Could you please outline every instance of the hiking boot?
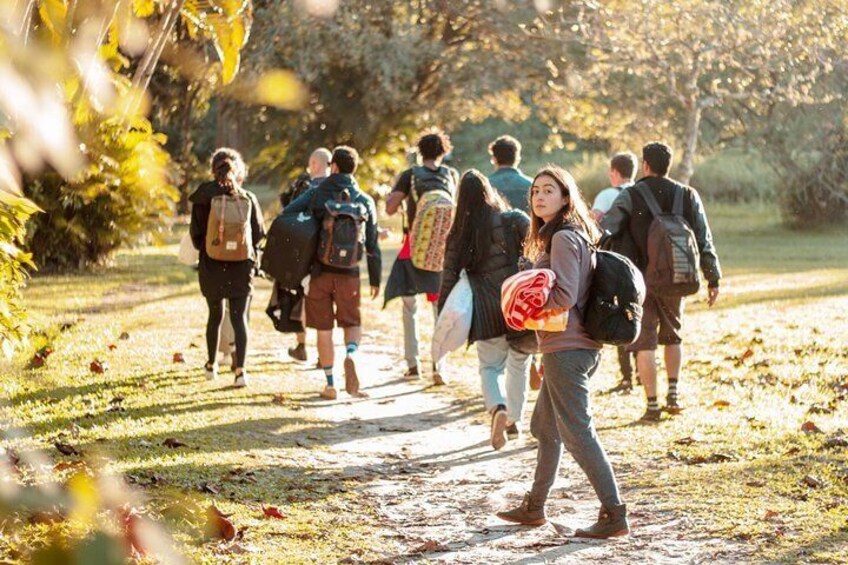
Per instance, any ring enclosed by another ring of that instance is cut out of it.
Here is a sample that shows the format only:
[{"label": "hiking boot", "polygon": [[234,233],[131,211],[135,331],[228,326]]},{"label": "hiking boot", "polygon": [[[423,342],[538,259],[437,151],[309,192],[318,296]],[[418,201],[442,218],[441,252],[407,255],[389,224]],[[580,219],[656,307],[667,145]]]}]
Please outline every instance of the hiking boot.
[{"label": "hiking boot", "polygon": [[307,355],[304,343],[299,343],[294,347],[288,348],[288,355],[295,360],[303,362],[307,361]]},{"label": "hiking boot", "polygon": [[418,368],[419,367],[415,366],[407,369],[407,370],[403,375],[404,378],[409,379],[418,379],[420,375],[419,374]]},{"label": "hiking boot", "polygon": [[625,503],[608,509],[604,507],[601,508],[597,522],[588,528],[576,530],[574,536],[578,537],[602,539],[628,535],[630,532]]},{"label": "hiking boot", "polygon": [[359,392],[359,387],[360,385],[354,361],[352,357],[346,357],[344,361],[345,385],[345,391],[352,396],[357,396]]},{"label": "hiking boot", "polygon": [[218,367],[217,363],[206,363],[204,366],[205,375],[207,381],[211,381],[218,377]]},{"label": "hiking boot", "polygon": [[491,445],[496,450],[500,450],[507,443],[507,439],[506,431],[508,418],[506,409],[503,405],[499,405],[495,410],[492,416],[491,427]]},{"label": "hiking boot", "polygon": [[656,410],[647,409],[639,421],[645,423],[655,423],[660,422],[661,418],[662,411],[658,409]]},{"label": "hiking boot", "polygon": [[542,375],[534,362],[531,361],[530,368],[530,379],[529,384],[531,390],[540,390],[542,383],[543,379]]},{"label": "hiking boot", "polygon": [[672,415],[676,415],[680,414],[684,409],[679,405],[677,397],[667,396],[666,401],[665,411]]},{"label": "hiking boot", "polygon": [[517,440],[520,436],[520,430],[515,422],[511,424],[506,428],[506,434],[509,440]]},{"label": "hiking boot", "polygon": [[241,372],[236,374],[234,380],[233,386],[237,388],[244,388],[248,385],[246,372],[243,369]]},{"label": "hiking boot", "polygon": [[433,384],[435,386],[442,386],[446,384],[443,378],[440,373],[436,372],[434,372],[432,376]]},{"label": "hiking boot", "polygon": [[608,394],[614,394],[619,393],[624,394],[628,394],[632,393],[634,389],[633,384],[631,379],[623,378],[617,385],[607,391]]},{"label": "hiking boot", "polygon": [[319,394],[320,397],[327,400],[337,400],[337,391],[334,387],[327,385]]},{"label": "hiking boot", "polygon": [[507,511],[497,512],[496,516],[505,521],[531,526],[540,526],[545,524],[547,520],[544,509],[544,502],[532,498],[530,493],[526,493],[521,504],[517,508]]}]

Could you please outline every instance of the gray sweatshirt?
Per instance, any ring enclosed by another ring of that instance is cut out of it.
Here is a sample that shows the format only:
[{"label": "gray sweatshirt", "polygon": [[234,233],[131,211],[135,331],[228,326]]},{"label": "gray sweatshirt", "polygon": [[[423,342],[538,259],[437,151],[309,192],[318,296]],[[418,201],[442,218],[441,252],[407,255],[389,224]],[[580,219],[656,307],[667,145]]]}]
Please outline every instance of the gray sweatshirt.
[{"label": "gray sweatshirt", "polygon": [[535,263],[533,268],[547,268],[553,270],[556,275],[556,281],[544,309],[568,309],[568,319],[565,331],[561,332],[537,331],[541,353],[550,353],[566,350],[585,349],[598,350],[603,346],[591,338],[583,327],[582,318],[579,308],[584,308],[588,299],[593,265],[593,255],[586,242],[576,233],[570,230],[560,230],[552,237],[550,254],[544,252]]}]

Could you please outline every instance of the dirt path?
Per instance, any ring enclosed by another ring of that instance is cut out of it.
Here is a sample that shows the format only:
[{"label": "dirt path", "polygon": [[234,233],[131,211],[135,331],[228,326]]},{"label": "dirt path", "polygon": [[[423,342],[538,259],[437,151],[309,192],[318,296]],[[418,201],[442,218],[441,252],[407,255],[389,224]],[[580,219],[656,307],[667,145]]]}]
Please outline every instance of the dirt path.
[{"label": "dirt path", "polygon": [[[569,536],[575,527],[592,523],[599,507],[593,492],[574,462],[566,455],[547,510],[552,522],[539,529],[508,525],[497,519],[492,513],[519,500],[531,481],[536,456],[534,441],[526,434],[497,453],[488,444],[488,418],[476,398],[458,398],[450,387],[428,388],[426,380],[412,381],[397,378],[401,371],[395,353],[367,347],[360,353],[359,372],[370,399],[352,401],[344,393],[336,403],[302,399],[302,406],[330,425],[323,435],[331,452],[323,459],[338,467],[334,470],[348,479],[363,481],[367,499],[375,506],[384,528],[378,534],[396,550],[377,562],[402,563],[425,561],[452,563],[580,563],[592,561],[622,563],[674,563],[741,562],[744,552],[739,545],[690,533],[690,521],[657,505],[632,508],[633,536],[608,542],[583,541]],[[631,473],[650,472],[650,460],[645,465],[616,468],[627,500],[627,478]],[[348,562],[360,562],[354,555]]]}]

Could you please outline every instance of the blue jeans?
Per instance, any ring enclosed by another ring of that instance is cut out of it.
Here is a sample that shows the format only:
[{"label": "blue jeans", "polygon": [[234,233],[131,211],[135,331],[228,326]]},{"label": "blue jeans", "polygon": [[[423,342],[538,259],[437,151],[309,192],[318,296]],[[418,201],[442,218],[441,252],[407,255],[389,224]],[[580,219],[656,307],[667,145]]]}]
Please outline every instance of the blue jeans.
[{"label": "blue jeans", "polygon": [[542,388],[531,421],[531,432],[539,441],[536,470],[531,495],[535,500],[545,501],[556,479],[563,446],[567,449],[586,475],[603,506],[610,508],[621,504],[620,494],[611,465],[598,438],[589,409],[589,379],[598,366],[600,355],[597,350],[569,350],[542,354],[545,373]]},{"label": "blue jeans", "polygon": [[[529,375],[530,356],[513,350],[509,347],[505,335],[491,339],[476,341],[482,392],[486,409],[490,411],[500,404],[506,405],[507,409],[508,421],[520,423],[526,399],[526,392]],[[506,374],[504,387],[503,375]]]}]

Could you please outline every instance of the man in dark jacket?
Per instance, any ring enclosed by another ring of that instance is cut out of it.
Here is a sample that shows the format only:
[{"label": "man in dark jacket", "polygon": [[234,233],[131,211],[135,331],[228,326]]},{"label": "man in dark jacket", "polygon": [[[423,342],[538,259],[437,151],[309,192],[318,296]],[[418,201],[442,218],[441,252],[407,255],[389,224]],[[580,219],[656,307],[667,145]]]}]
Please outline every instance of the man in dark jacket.
[{"label": "man in dark jacket", "polygon": [[[664,143],[652,142],[643,147],[643,177],[632,187],[621,192],[601,222],[601,227],[613,237],[622,232],[629,234],[633,244],[632,260],[645,274],[648,262],[648,232],[654,217],[640,191],[649,189],[664,212],[670,212],[676,194],[683,193],[682,215],[694,233],[699,252],[701,272],[708,283],[708,302],[711,307],[719,296],[720,265],[702,202],[697,191],[668,177],[672,156],[672,149]],[[681,332],[682,320],[682,298],[657,295],[649,286],[644,307],[641,334],[629,350],[637,352],[637,370],[645,388],[648,405],[643,421],[656,421],[660,420],[660,410],[657,402],[655,352],[658,345],[664,345],[664,358],[669,383],[666,408],[669,413],[679,413],[677,385],[682,362]]]},{"label": "man in dark jacket", "polygon": [[[280,194],[280,201],[283,209],[306,191],[312,188],[317,188],[330,174],[330,162],[332,158],[332,154],[329,149],[321,147],[313,151],[308,160],[307,172],[297,178],[292,184],[289,190]],[[306,342],[306,333],[296,333],[297,346],[288,348],[288,354],[294,359],[301,361],[307,361]]]},{"label": "man in dark jacket", "polygon": [[[319,358],[327,380],[327,385],[320,395],[325,399],[337,398],[333,375],[334,353],[332,334],[334,323],[343,329],[346,347],[346,355],[344,363],[346,391],[353,396],[366,396],[359,392],[359,383],[354,360],[362,336],[360,302],[360,267],[342,268],[321,264],[315,261],[306,298],[306,326],[317,329]],[[331,165],[331,175],[316,188],[309,189],[285,208],[284,214],[299,214],[311,209],[314,216],[320,220],[325,215],[325,204],[343,191],[350,193],[351,202],[361,204],[367,212],[365,227],[365,248],[372,300],[378,296],[381,280],[381,252],[379,246],[376,207],[372,198],[360,190],[353,175],[358,165],[358,154],[352,147],[340,146],[333,150]]]},{"label": "man in dark jacket", "polygon": [[489,145],[489,151],[492,163],[497,170],[488,177],[492,186],[498,190],[512,208],[529,214],[529,191],[533,179],[524,174],[518,167],[521,160],[521,143],[512,136],[505,135],[498,138]]}]

